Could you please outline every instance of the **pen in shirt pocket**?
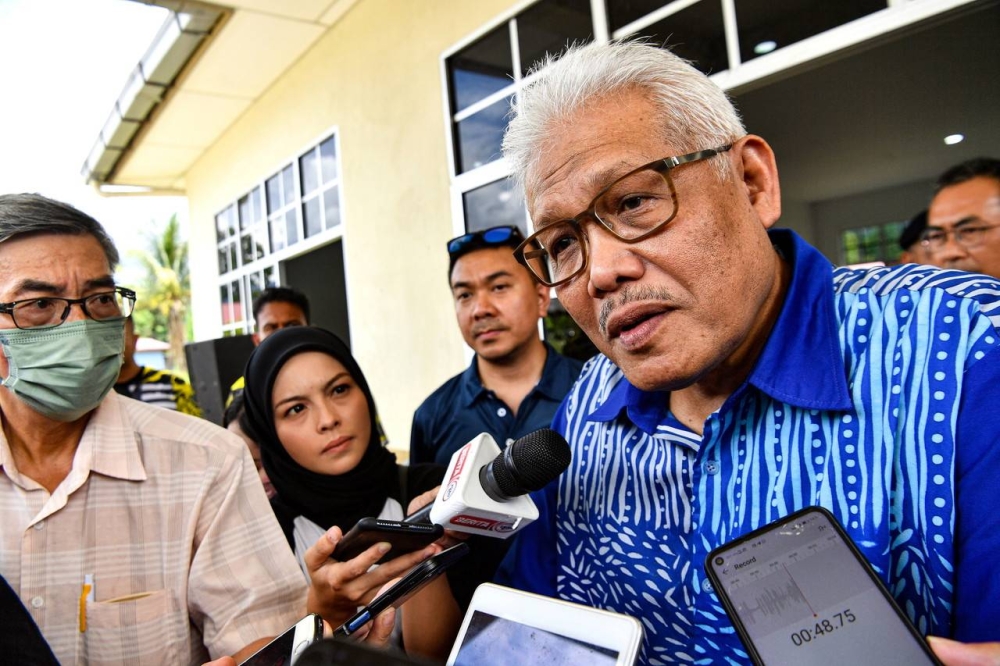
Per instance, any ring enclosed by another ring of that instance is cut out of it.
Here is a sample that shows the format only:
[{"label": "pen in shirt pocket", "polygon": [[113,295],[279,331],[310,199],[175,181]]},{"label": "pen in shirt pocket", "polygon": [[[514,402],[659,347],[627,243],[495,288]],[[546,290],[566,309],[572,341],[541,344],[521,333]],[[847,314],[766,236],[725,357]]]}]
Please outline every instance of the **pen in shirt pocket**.
[{"label": "pen in shirt pocket", "polygon": [[94,578],[93,574],[85,574],[79,601],[79,629],[81,633],[85,632],[87,628],[86,606],[87,602],[93,602],[95,597],[94,584]]}]

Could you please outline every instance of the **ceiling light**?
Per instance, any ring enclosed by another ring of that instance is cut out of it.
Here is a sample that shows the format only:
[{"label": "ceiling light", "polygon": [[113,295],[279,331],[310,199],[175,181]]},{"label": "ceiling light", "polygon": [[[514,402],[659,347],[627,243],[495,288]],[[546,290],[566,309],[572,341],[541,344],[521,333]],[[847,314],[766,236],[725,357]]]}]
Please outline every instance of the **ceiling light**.
[{"label": "ceiling light", "polygon": [[944,138],[944,143],[947,145],[954,145],[962,142],[965,138],[963,134],[958,133],[949,135]]},{"label": "ceiling light", "polygon": [[773,51],[777,48],[777,43],[772,40],[767,40],[759,43],[754,46],[754,53],[758,55],[763,55],[769,53]]}]

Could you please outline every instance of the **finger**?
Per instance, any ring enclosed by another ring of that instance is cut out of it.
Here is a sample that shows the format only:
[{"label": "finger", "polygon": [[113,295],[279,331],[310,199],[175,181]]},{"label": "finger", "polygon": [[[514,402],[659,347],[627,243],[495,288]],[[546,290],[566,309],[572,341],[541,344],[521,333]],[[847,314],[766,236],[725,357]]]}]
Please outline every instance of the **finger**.
[{"label": "finger", "polygon": [[381,647],[387,645],[395,625],[396,609],[391,607],[382,613],[371,623],[371,627],[367,635],[364,639],[364,642],[370,645]]},{"label": "finger", "polygon": [[422,508],[436,499],[440,486],[420,494],[413,498],[408,505],[407,515],[411,514]]},{"label": "finger", "polygon": [[333,628],[326,620],[322,620],[323,627],[322,632],[322,636],[325,638],[329,638],[333,636]]},{"label": "finger", "polygon": [[204,666],[236,666],[236,661],[230,656],[224,656],[217,659],[202,665]]},{"label": "finger", "polygon": [[309,572],[313,572],[320,568],[331,556],[338,542],[342,539],[343,535],[339,527],[333,526],[312,545],[304,554],[303,559]]},{"label": "finger", "polygon": [[984,643],[964,643],[934,636],[928,638],[928,642],[934,652],[946,666],[1000,666],[1000,642]]},{"label": "finger", "polygon": [[439,552],[441,548],[436,544],[431,544],[423,549],[412,553],[406,554],[384,562],[368,574],[372,583],[371,587],[377,587],[394,578],[401,576],[418,564]]}]

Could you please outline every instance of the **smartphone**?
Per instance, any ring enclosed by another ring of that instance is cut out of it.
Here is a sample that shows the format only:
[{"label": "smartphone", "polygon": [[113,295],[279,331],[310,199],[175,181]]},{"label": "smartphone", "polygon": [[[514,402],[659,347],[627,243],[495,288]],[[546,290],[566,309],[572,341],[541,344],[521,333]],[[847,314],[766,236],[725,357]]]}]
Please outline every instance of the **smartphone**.
[{"label": "smartphone", "polygon": [[334,636],[350,636],[367,623],[389,608],[398,608],[425,586],[434,580],[466,555],[469,551],[468,545],[463,542],[439,553],[416,565],[406,576],[375,599],[346,622],[334,631]]},{"label": "smartphone", "polygon": [[323,638],[323,620],[318,614],[310,614],[299,621],[293,626],[242,662],[239,666],[290,666],[295,663],[299,656],[313,643]]},{"label": "smartphone", "polygon": [[808,507],[713,550],[705,561],[707,575],[754,664],[763,665],[795,664],[808,666],[855,664],[904,664],[911,666],[939,664],[932,651],[883,585],[880,579],[831,513],[820,507]]},{"label": "smartphone", "polygon": [[388,542],[393,546],[384,557],[392,558],[419,550],[439,539],[443,534],[443,529],[440,525],[426,524],[411,524],[393,520],[387,520],[367,517],[360,520],[338,543],[331,557],[339,561],[352,559],[377,543]]}]

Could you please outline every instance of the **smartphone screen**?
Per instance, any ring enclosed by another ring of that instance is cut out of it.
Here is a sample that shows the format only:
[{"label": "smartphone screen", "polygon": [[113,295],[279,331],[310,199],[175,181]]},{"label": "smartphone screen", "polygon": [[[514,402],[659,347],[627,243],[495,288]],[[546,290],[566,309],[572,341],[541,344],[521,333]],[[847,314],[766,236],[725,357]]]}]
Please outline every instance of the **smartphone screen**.
[{"label": "smartphone screen", "polygon": [[296,662],[298,656],[312,643],[322,639],[323,629],[322,619],[317,614],[311,614],[301,620],[241,663],[240,666],[290,666]]},{"label": "smartphone screen", "polygon": [[811,506],[715,550],[706,559],[706,568],[715,590],[755,663],[768,665],[799,664],[806,666],[856,664],[938,664],[929,648],[892,600],[868,564],[833,517],[824,509]]}]

